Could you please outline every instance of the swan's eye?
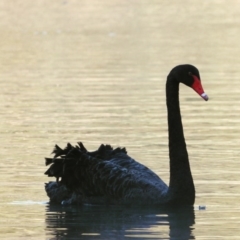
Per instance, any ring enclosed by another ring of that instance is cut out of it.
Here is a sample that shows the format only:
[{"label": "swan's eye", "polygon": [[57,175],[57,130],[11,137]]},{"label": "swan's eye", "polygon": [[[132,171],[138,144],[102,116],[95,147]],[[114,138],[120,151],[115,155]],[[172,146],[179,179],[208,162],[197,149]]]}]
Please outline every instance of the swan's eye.
[{"label": "swan's eye", "polygon": [[192,73],[191,72],[187,73],[191,76],[192,76]]}]

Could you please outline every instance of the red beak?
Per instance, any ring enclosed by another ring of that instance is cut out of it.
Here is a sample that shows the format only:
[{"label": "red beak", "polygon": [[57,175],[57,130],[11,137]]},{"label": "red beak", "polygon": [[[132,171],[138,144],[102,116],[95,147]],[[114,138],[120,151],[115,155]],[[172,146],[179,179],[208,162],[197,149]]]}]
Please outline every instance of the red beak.
[{"label": "red beak", "polygon": [[191,87],[192,87],[192,89],[196,91],[205,101],[209,101],[207,100],[209,99],[206,93],[204,92],[201,82],[197,76],[193,75],[192,76],[194,80],[194,81]]}]

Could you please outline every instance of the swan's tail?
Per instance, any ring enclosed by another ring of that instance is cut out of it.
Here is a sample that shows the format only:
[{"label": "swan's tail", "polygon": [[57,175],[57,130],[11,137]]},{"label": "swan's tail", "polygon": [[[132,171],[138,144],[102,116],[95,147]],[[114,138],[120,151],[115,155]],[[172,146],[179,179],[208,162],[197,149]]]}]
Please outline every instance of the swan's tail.
[{"label": "swan's tail", "polygon": [[102,143],[98,149],[98,150],[91,152],[88,151],[85,147],[82,142],[78,142],[78,145],[74,146],[76,147],[72,146],[69,142],[67,145],[64,149],[62,149],[57,145],[56,144],[52,152],[54,155],[54,157],[52,158],[46,158],[46,165],[53,163],[51,160],[61,157],[61,158],[68,155],[73,149],[76,149],[83,153],[87,153],[89,155],[93,157],[96,157],[103,160],[108,160],[112,158],[116,154],[120,152],[127,154],[127,152],[125,148],[118,148],[114,149],[109,145],[103,145]]},{"label": "swan's tail", "polygon": [[[45,159],[46,166],[51,165],[45,173],[47,176],[56,178],[56,185],[51,182],[46,184],[45,188],[47,193],[51,200],[60,199],[54,195],[69,196],[70,191],[73,193],[77,191],[80,194],[91,196],[101,195],[100,190],[95,187],[95,182],[97,179],[98,172],[107,164],[109,160],[122,153],[126,154],[127,153],[125,148],[118,148],[114,149],[109,145],[101,145],[96,151],[92,152],[87,151],[87,150],[80,141],[77,146],[72,146],[69,142],[63,150],[57,145],[55,146],[53,151],[54,157]],[[63,194],[58,193],[63,191]],[[61,199],[64,200],[64,197]]]}]

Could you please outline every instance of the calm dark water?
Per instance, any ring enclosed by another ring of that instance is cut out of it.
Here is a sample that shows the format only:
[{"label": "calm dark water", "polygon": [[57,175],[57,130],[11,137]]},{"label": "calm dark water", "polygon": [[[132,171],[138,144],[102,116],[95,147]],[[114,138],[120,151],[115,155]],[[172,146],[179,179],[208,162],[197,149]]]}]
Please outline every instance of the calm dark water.
[{"label": "calm dark water", "polygon": [[[240,62],[239,31],[240,11],[237,2],[221,1],[174,1],[168,2],[150,1],[78,1],[70,0],[50,2],[45,0],[29,1],[12,0],[0,2],[0,90],[0,136],[1,140],[0,163],[0,192],[1,196],[0,209],[0,239],[143,239],[240,239],[240,210],[239,206],[240,194],[240,126],[239,109],[240,97],[239,90]],[[44,191],[44,183],[50,180],[45,175],[44,157],[48,157],[56,143],[63,147],[67,142],[75,143],[80,140],[92,151],[102,143],[109,143],[115,146],[125,146],[131,156],[155,171],[168,183],[169,177],[167,127],[165,99],[165,78],[173,66],[183,63],[191,63],[199,68],[204,87],[210,98],[210,102],[205,102],[185,86],[181,86],[180,95],[183,123],[197,195],[193,209],[145,209],[87,206],[75,208],[66,208],[48,205],[48,199]],[[206,208],[199,210],[199,205]]]},{"label": "calm dark water", "polygon": [[142,209],[124,207],[124,208],[104,206],[105,207],[93,206],[86,206],[78,208],[62,208],[51,206],[47,206],[46,218],[47,228],[47,232],[55,236],[59,239],[130,239],[134,238],[139,239],[195,239],[193,232],[195,220],[195,215],[193,207],[173,209],[154,209],[148,208]]}]

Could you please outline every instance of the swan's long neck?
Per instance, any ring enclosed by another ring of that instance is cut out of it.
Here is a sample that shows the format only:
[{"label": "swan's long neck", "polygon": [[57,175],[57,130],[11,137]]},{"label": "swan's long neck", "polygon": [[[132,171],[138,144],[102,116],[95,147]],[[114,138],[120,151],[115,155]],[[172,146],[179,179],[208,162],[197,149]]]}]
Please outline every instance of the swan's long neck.
[{"label": "swan's long neck", "polygon": [[170,171],[169,196],[171,200],[175,203],[185,204],[193,204],[195,199],[195,190],[190,168],[187,150],[184,136],[180,110],[179,103],[179,82],[169,76],[167,80],[166,86],[167,102],[168,120],[169,142]]}]

